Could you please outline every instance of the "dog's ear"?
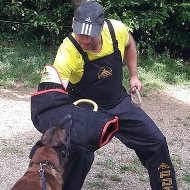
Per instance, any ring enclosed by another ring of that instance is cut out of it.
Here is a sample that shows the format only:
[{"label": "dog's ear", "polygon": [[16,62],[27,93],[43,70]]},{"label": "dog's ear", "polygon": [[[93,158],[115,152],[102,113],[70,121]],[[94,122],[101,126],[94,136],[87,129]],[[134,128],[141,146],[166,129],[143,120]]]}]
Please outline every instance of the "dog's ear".
[{"label": "dog's ear", "polygon": [[37,149],[41,147],[42,146],[44,145],[40,142],[42,141],[37,141],[35,145],[33,146],[29,155],[29,157],[31,160],[33,156]]},{"label": "dog's ear", "polygon": [[68,114],[60,121],[59,125],[60,127],[65,129],[69,128],[69,130],[72,124],[72,116],[69,114]]},{"label": "dog's ear", "polygon": [[70,146],[70,136],[71,132],[72,120],[72,116],[69,114],[67,114],[63,119],[61,122],[62,122],[61,125],[61,126],[64,130],[65,128],[66,136],[65,140],[67,145]]},{"label": "dog's ear", "polygon": [[54,124],[53,126],[46,130],[44,134],[42,135],[41,142],[45,145],[53,147],[55,147],[61,144],[68,143],[70,142],[70,130],[72,123],[72,116],[69,114],[68,114],[63,118],[62,118],[58,124]]}]

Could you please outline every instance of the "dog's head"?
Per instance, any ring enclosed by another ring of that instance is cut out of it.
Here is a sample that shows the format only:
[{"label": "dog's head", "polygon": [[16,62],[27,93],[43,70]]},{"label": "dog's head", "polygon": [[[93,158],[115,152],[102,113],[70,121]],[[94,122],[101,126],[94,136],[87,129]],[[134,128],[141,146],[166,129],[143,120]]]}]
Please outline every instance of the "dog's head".
[{"label": "dog's head", "polygon": [[68,114],[60,121],[60,123],[54,125],[45,131],[40,140],[40,141],[37,142],[32,149],[29,157],[32,158],[36,150],[41,147],[44,146],[52,148],[54,148],[58,154],[63,165],[66,161],[67,161],[69,153],[70,143],[70,130],[72,123],[72,116]]}]

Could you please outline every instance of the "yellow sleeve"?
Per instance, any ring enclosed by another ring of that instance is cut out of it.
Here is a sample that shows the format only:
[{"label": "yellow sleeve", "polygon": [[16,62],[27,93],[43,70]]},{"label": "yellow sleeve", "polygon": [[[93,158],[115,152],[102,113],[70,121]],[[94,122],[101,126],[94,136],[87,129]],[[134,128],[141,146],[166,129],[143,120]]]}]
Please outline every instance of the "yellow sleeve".
[{"label": "yellow sleeve", "polygon": [[116,33],[116,36],[119,35],[118,38],[125,44],[127,44],[129,37],[129,31],[126,25],[120,21],[114,20],[115,25],[113,26],[115,26],[114,29]]},{"label": "yellow sleeve", "polygon": [[123,24],[122,31],[122,36],[124,43],[125,41],[125,47],[127,45],[129,38],[129,30],[127,26],[123,23],[121,24]]},{"label": "yellow sleeve", "polygon": [[70,78],[71,73],[75,70],[75,61],[74,57],[75,53],[74,53],[72,48],[69,48],[69,44],[70,42],[68,38],[65,38],[62,44],[59,46],[56,57],[55,58],[53,66],[56,68],[62,80],[69,80]]}]

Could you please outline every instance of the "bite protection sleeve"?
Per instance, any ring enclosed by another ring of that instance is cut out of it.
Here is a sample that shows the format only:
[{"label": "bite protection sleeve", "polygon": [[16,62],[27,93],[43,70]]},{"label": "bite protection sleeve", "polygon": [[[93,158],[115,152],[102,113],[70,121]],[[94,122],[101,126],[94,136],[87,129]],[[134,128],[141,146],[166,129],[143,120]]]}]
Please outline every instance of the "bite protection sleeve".
[{"label": "bite protection sleeve", "polygon": [[64,89],[58,74],[55,68],[51,65],[47,65],[44,70],[42,79],[38,87],[38,91],[31,95],[31,118],[33,123],[37,130],[43,133],[50,127],[60,122],[61,118],[62,118],[67,114],[71,114],[73,122],[71,129],[71,143],[78,144],[85,147],[90,149],[95,150],[107,144],[111,139],[114,135],[118,128],[118,118],[110,115],[99,112],[95,112],[91,110],[87,110],[83,108],[78,107],[72,104],[69,99],[69,94]]}]

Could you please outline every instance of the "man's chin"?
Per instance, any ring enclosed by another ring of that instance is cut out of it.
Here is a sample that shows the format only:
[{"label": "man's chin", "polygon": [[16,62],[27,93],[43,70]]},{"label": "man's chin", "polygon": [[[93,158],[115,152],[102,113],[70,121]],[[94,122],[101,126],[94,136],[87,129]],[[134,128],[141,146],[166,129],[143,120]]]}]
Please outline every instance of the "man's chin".
[{"label": "man's chin", "polygon": [[85,50],[89,50],[89,45],[80,44],[81,48]]},{"label": "man's chin", "polygon": [[89,50],[89,47],[87,46],[81,46],[83,50]]}]

